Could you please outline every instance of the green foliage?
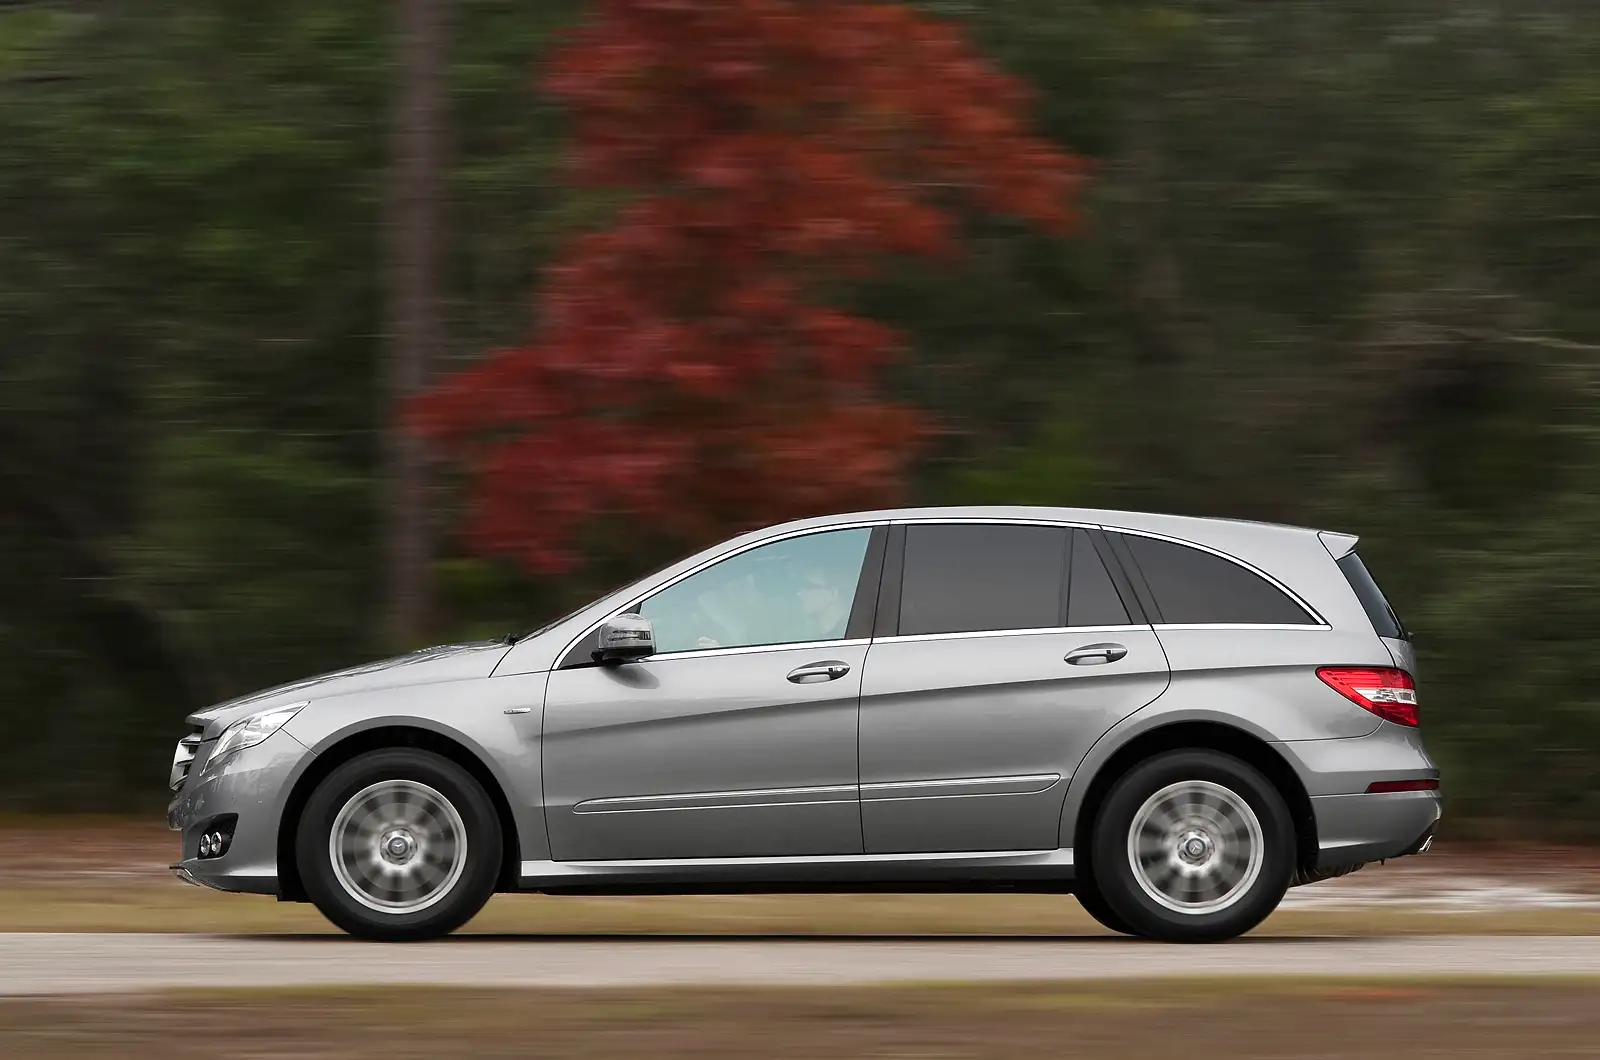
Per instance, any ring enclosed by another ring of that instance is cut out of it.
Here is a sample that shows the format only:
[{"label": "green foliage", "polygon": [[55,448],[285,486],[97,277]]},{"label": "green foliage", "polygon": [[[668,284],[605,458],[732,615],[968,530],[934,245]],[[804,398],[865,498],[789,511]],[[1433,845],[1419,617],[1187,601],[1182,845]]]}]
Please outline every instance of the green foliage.
[{"label": "green foliage", "polygon": [[[1362,552],[1419,638],[1427,738],[1444,763],[1452,820],[1593,837],[1600,789],[1600,710],[1589,676],[1600,642],[1600,427],[1594,371],[1600,203],[1600,12],[1580,0],[923,0],[920,5],[969,23],[986,53],[1027,83],[1050,138],[1095,160],[1080,236],[1054,241],[1001,222],[979,221],[960,263],[903,266],[838,298],[909,336],[895,396],[927,409],[941,428],[911,486],[916,500],[1128,507],[1285,520],[1363,534]],[[0,801],[54,807],[124,796],[152,806],[183,712],[211,700],[383,652],[378,595],[385,165],[393,68],[387,6],[376,1],[39,3],[0,6],[0,543],[0,571]],[[605,216],[614,203],[562,189],[563,117],[531,88],[541,52],[581,5],[458,0],[453,6],[448,332],[453,363],[523,336],[536,272],[564,236]],[[441,639],[527,628],[671,556],[645,527],[588,541],[589,566],[568,578],[533,583],[451,544],[440,565]],[[452,483],[438,493],[440,527],[453,529],[459,499]]]}]

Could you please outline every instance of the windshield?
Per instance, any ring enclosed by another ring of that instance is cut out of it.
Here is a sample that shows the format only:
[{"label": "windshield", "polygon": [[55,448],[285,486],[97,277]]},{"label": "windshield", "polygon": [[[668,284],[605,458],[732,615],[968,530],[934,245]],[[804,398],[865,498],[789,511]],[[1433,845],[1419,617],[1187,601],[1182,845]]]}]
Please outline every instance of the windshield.
[{"label": "windshield", "polygon": [[687,559],[692,553],[677,558],[656,568],[648,573],[619,584],[604,594],[541,626],[524,632],[511,634],[506,637],[506,642],[513,645],[521,641],[541,635],[588,609],[610,601],[638,583],[655,576]]}]

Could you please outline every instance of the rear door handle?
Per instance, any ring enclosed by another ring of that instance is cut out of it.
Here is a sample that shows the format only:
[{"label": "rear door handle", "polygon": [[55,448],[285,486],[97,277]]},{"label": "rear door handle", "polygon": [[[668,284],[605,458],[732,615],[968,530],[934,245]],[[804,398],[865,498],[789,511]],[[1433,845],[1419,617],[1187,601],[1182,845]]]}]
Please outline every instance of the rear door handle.
[{"label": "rear door handle", "polygon": [[790,672],[787,676],[788,681],[795,683],[815,683],[835,680],[847,675],[851,668],[846,662],[830,660],[804,665]]},{"label": "rear door handle", "polygon": [[1127,648],[1121,644],[1111,643],[1100,643],[1083,646],[1068,653],[1065,657],[1066,662],[1073,665],[1102,665],[1117,661],[1127,656]]}]

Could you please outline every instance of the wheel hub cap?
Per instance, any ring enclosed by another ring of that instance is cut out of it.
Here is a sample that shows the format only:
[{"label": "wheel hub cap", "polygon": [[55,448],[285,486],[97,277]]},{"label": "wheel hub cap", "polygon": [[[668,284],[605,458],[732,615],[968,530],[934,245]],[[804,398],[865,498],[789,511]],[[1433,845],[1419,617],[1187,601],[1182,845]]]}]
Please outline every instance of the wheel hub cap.
[{"label": "wheel hub cap", "polygon": [[402,865],[410,861],[416,854],[418,847],[417,839],[406,830],[394,830],[385,834],[380,845],[380,849],[385,860],[392,864]]},{"label": "wheel hub cap", "polygon": [[1195,780],[1172,784],[1153,794],[1135,814],[1128,835],[1128,858],[1135,879],[1144,893],[1163,907],[1181,913],[1198,915],[1219,912],[1242,900],[1259,876],[1264,858],[1264,838],[1259,820],[1247,801],[1223,785]]},{"label": "wheel hub cap", "polygon": [[1185,862],[1192,865],[1202,863],[1208,859],[1214,847],[1214,841],[1208,834],[1192,831],[1185,834],[1178,845],[1179,852]]},{"label": "wheel hub cap", "polygon": [[382,913],[403,914],[419,912],[442,900],[455,886],[464,872],[467,855],[466,829],[459,813],[443,794],[422,782],[396,779],[372,784],[353,795],[336,816],[329,837],[329,855],[337,881],[348,895],[363,906]]}]

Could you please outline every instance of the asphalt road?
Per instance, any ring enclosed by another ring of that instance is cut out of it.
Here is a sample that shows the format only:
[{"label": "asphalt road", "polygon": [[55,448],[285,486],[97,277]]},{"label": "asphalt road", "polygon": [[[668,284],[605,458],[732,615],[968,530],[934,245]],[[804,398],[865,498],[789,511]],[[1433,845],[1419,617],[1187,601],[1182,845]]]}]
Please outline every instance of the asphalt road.
[{"label": "asphalt road", "polygon": [[874,938],[466,936],[427,944],[375,945],[336,936],[266,937],[186,935],[0,933],[0,995],[55,994],[193,987],[264,987],[367,984],[424,984],[469,987],[551,986],[606,987],[677,985],[813,985],[908,982],[1308,975],[1342,977],[1600,975],[1600,937],[1248,938],[1224,945],[1183,947],[1103,938]]}]

